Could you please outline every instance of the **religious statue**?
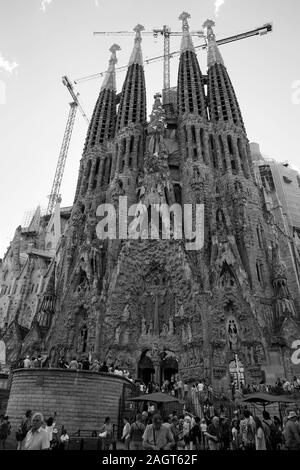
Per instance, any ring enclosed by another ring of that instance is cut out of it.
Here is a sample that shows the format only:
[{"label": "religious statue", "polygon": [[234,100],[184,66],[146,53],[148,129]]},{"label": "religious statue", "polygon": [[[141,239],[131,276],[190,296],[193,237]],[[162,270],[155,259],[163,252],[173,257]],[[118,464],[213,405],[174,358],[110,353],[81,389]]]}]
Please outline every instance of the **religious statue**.
[{"label": "religious statue", "polygon": [[229,345],[231,350],[236,350],[238,343],[238,331],[237,326],[234,319],[229,319],[228,324],[227,330],[229,338]]}]

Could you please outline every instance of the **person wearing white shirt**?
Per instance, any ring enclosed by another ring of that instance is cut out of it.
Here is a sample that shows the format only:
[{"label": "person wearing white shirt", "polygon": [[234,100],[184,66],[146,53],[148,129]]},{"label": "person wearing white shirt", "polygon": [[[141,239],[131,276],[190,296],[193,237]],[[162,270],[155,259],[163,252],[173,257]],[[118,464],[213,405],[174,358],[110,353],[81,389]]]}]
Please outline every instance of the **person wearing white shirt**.
[{"label": "person wearing white shirt", "polygon": [[28,432],[25,439],[24,450],[46,450],[50,449],[50,445],[49,434],[42,426],[44,421],[43,415],[40,413],[34,413],[32,420],[32,428]]}]

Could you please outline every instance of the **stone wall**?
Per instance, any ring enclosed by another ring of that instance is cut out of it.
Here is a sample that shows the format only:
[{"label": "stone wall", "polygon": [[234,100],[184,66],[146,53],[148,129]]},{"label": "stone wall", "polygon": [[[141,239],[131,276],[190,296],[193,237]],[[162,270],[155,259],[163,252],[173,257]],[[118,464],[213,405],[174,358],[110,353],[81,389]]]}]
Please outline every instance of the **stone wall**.
[{"label": "stone wall", "polygon": [[10,394],[6,413],[9,417],[12,427],[11,439],[15,439],[15,433],[28,408],[35,412],[43,412],[45,419],[57,412],[56,426],[60,430],[63,424],[70,435],[80,429],[93,430],[99,430],[104,421],[105,417],[110,416],[112,424],[118,424],[119,414],[119,404],[124,385],[135,387],[130,381],[122,377],[110,374],[93,372],[56,369],[20,369],[15,371],[12,378]]}]

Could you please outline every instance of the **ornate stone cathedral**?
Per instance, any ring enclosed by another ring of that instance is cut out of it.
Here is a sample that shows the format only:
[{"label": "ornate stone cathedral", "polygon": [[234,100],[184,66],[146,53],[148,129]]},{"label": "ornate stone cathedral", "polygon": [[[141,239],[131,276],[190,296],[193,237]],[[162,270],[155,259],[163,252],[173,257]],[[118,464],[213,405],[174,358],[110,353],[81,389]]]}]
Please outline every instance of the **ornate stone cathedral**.
[{"label": "ornate stone cathedral", "polygon": [[[157,383],[177,372],[187,382],[205,379],[216,387],[226,387],[237,378],[244,383],[261,382],[274,383],[278,376],[290,377],[298,371],[291,361],[293,340],[300,339],[299,259],[293,258],[282,215],[276,208],[254,167],[242,114],[231,80],[216,42],[212,21],[206,20],[208,68],[206,76],[201,72],[189,30],[187,13],[180,15],[182,35],[177,87],[156,94],[149,123],[146,112],[146,91],[141,44],[142,25],[137,25],[133,49],[121,93],[117,94],[115,73],[117,45],[112,45],[108,70],[97,100],[87,135],[80,167],[74,204],[54,256],[46,260],[41,282],[42,288],[35,312],[29,323],[24,315],[27,295],[16,305],[17,313],[3,323],[1,334],[7,350],[7,357],[15,360],[27,354],[47,353],[52,366],[57,365],[59,358],[88,355],[129,370],[132,375],[147,382],[151,378]],[[98,223],[97,208],[104,203],[113,204],[118,214],[119,196],[127,196],[129,204],[143,203],[147,208],[154,204],[204,204],[204,247],[200,250],[187,250],[185,240],[152,239],[100,240],[95,232]],[[16,248],[12,250],[12,259],[18,255]],[[296,268],[287,270],[286,263]]]}]

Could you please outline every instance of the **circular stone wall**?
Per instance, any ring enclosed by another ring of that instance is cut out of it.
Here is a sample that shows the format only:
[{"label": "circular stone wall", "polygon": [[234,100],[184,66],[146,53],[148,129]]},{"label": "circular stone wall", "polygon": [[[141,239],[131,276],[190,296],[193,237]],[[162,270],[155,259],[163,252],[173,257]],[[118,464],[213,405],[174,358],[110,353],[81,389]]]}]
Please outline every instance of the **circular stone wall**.
[{"label": "circular stone wall", "polygon": [[128,387],[133,390],[135,386],[128,379],[113,374],[82,371],[55,369],[20,369],[13,372],[9,398],[6,412],[12,425],[11,440],[15,439],[15,433],[25,415],[26,410],[30,409],[34,412],[42,412],[45,419],[57,412],[56,425],[60,431],[63,424],[70,435],[79,430],[98,430],[104,422],[105,417],[110,416],[112,424],[118,424],[119,414],[119,406],[124,386]]}]

